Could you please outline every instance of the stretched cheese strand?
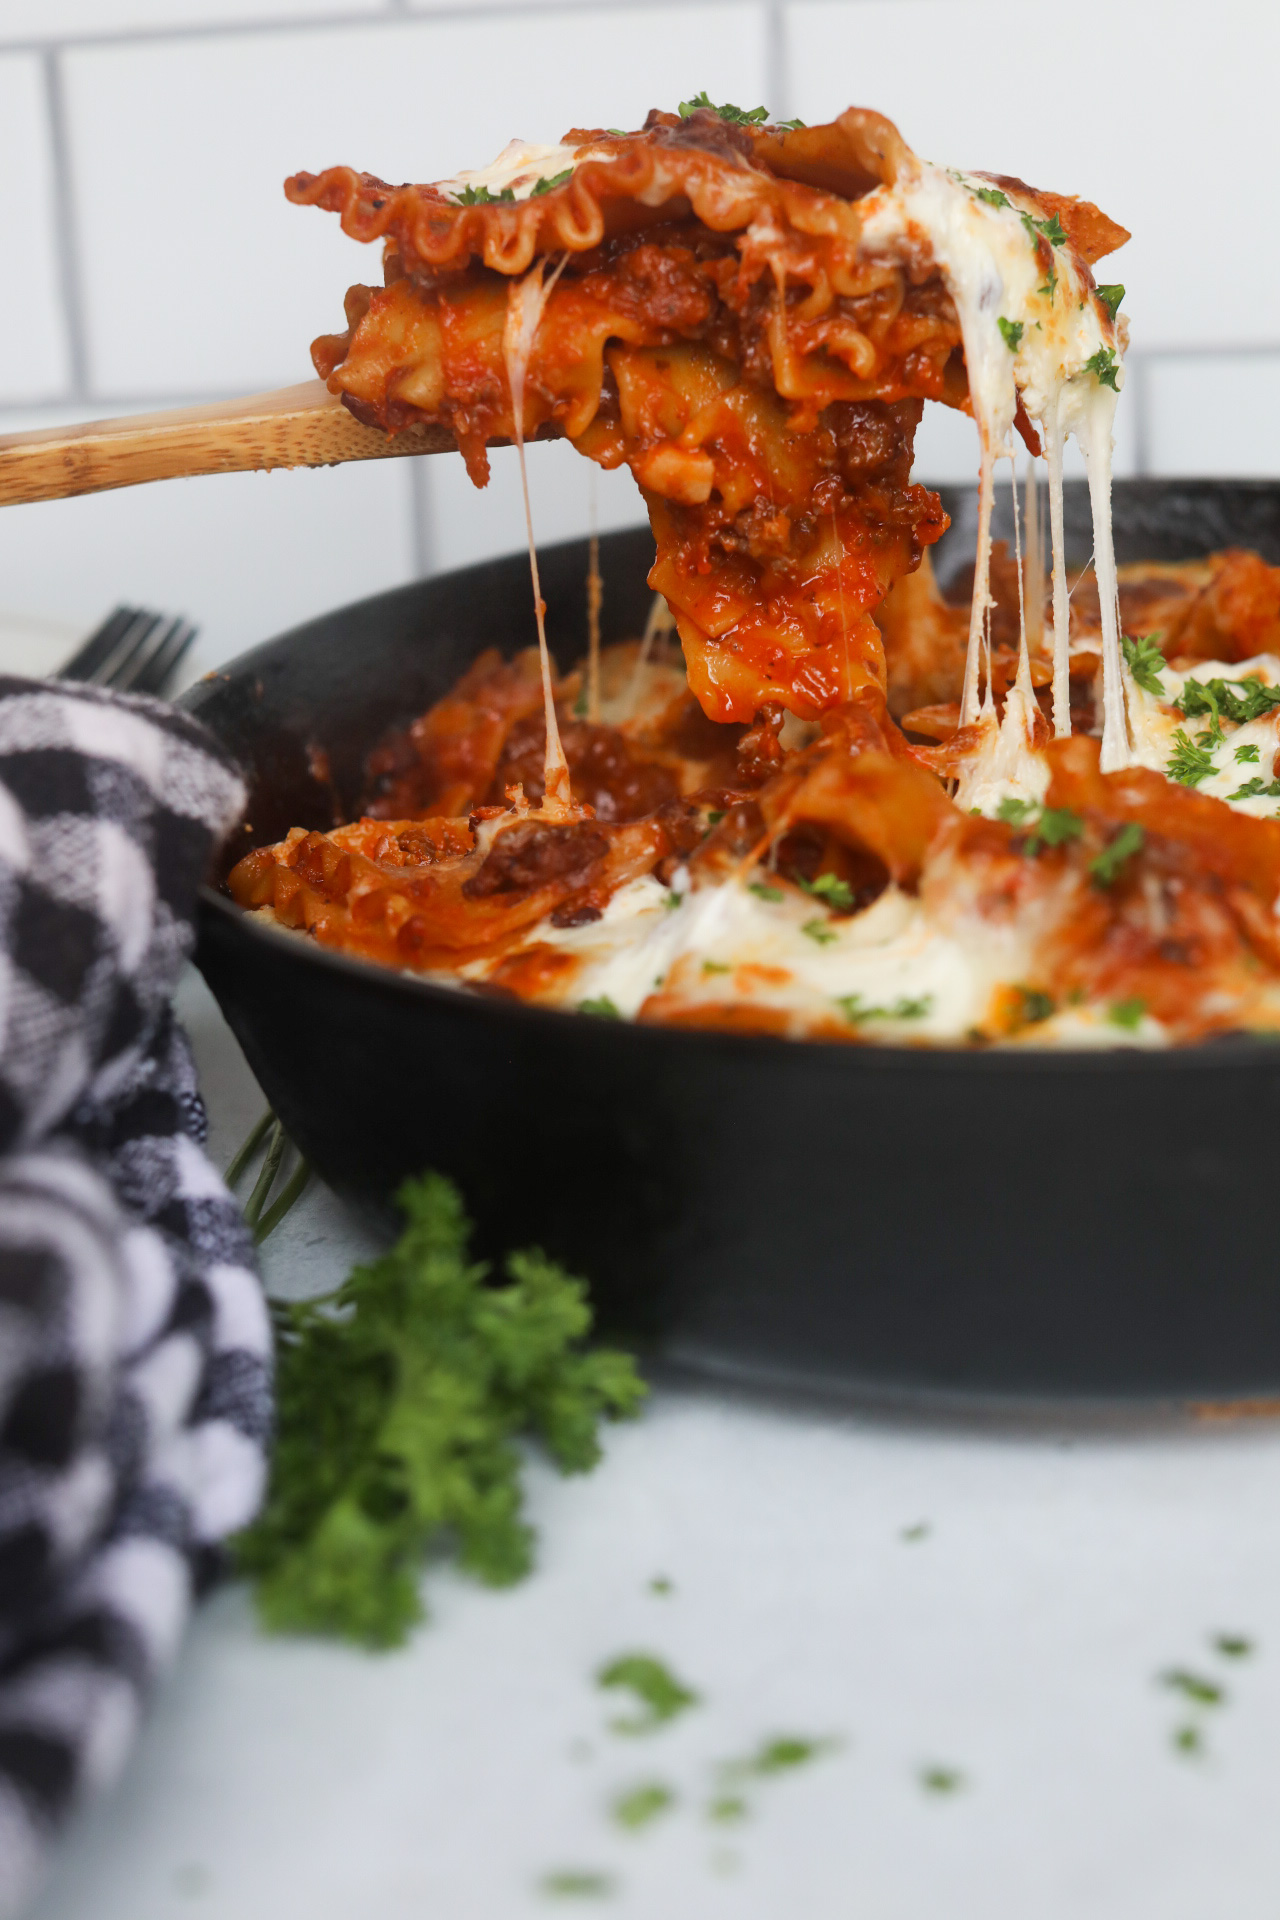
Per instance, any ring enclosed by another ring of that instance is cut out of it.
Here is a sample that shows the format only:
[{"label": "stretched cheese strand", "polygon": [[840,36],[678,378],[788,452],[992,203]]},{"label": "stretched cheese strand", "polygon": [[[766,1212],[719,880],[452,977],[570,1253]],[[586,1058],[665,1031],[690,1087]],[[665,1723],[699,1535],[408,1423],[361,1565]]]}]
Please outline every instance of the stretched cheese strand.
[{"label": "stretched cheese strand", "polygon": [[587,584],[588,652],[587,681],[587,719],[592,724],[600,723],[600,616],[602,607],[603,589],[599,565],[599,547],[597,493],[597,472],[594,463],[589,463],[589,512],[590,518],[589,563]]},{"label": "stretched cheese strand", "polygon": [[544,801],[571,807],[572,793],[569,771],[558,728],[549,652],[545,631],[545,603],[541,595],[527,476],[523,424],[525,387],[529,358],[548,297],[567,261],[567,253],[545,286],[543,280],[545,260],[539,259],[524,277],[509,284],[504,336],[504,353],[512,401],[512,415],[519,462],[542,675],[546,732],[544,771]]},{"label": "stretched cheese strand", "polygon": [[1077,403],[1075,432],[1085,458],[1094,531],[1094,563],[1099,596],[1103,646],[1103,727],[1100,762],[1103,772],[1119,770],[1130,763],[1131,755],[1120,638],[1118,585],[1111,518],[1112,434],[1117,396],[1113,390],[1098,384]]},{"label": "stretched cheese strand", "polygon": [[1069,670],[1070,655],[1069,614],[1069,596],[1066,577],[1063,493],[1063,438],[1060,417],[1060,395],[1055,392],[1050,397],[1042,420],[1049,476],[1052,565],[1053,629],[1053,711],[1055,736],[1064,738],[1071,733]]},{"label": "stretched cheese strand", "polygon": [[979,488],[979,523],[967,653],[959,725],[967,726],[994,711],[991,677],[990,615],[993,603],[990,592],[990,557],[994,486],[994,461],[984,421],[979,418],[981,442]]},{"label": "stretched cheese strand", "polygon": [[1035,456],[1029,454],[1024,485],[1026,533],[1025,579],[1027,631],[1030,644],[1040,650],[1044,637],[1044,588],[1043,543],[1040,516],[1038,473]]}]

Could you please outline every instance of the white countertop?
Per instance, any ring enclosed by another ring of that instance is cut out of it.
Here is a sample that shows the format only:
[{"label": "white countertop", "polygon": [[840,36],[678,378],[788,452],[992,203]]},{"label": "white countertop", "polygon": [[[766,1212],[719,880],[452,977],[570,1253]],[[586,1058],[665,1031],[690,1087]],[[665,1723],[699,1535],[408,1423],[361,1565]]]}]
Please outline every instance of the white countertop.
[{"label": "white countertop", "polygon": [[[1280,1426],[1271,1422],[1119,1428],[925,1421],[664,1384],[639,1423],[612,1429],[597,1473],[564,1481],[535,1460],[527,1480],[539,1545],[537,1572],[515,1591],[491,1592],[445,1569],[426,1579],[432,1618],[404,1651],[379,1656],[259,1633],[243,1589],[223,1589],[200,1610],[120,1788],[71,1834],[31,1920],[517,1920],[521,1914],[596,1911],[663,1920],[1004,1920],[1274,1920],[1280,1893],[1276,1726],[1280,1726]],[[365,1243],[338,1201],[314,1187],[266,1250],[267,1279],[283,1291],[333,1283]],[[200,1056],[220,1164],[261,1109],[261,1098],[202,984],[192,975],[180,999]],[[655,1652],[701,1695],[700,1707],[643,1740],[607,1731],[618,1704],[591,1680],[611,1655]],[[752,1817],[733,1829],[706,1819],[717,1763],[785,1733],[835,1737],[838,1750],[751,1790]],[[677,1807],[639,1835],[620,1831],[609,1809],[620,1790],[652,1780],[676,1791]],[[1158,1679],[1171,1666],[1224,1681],[1228,1703],[1195,1711]],[[598,1898],[547,1896],[543,1876],[570,1869],[608,1875],[613,1891]],[[1231,1662],[1208,1644],[1217,1631],[1248,1635],[1256,1652]],[[920,1772],[936,1765],[964,1775],[954,1792],[927,1791]],[[1204,1730],[1202,1757],[1179,1754],[1173,1731],[1194,1722]]]}]

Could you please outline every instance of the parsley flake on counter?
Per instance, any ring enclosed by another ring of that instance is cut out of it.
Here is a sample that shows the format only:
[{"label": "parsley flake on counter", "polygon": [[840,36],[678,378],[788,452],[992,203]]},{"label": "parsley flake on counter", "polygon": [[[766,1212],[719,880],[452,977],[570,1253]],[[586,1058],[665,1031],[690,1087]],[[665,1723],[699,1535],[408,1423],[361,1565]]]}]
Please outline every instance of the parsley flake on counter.
[{"label": "parsley flake on counter", "polygon": [[1175,1750],[1182,1754],[1196,1756],[1203,1751],[1204,1744],[1202,1731],[1198,1726],[1188,1724],[1178,1727],[1171,1737]]},{"label": "parsley flake on counter", "polygon": [[1097,285],[1094,290],[1098,299],[1106,308],[1113,322],[1117,312],[1125,296],[1125,286],[1119,283]]},{"label": "parsley flake on counter", "polygon": [[610,996],[602,995],[578,1002],[577,1011],[598,1017],[617,1020],[623,1017]]},{"label": "parsley flake on counter", "polygon": [[929,1523],[919,1522],[901,1530],[900,1537],[906,1543],[916,1543],[928,1537],[930,1530]]},{"label": "parsley flake on counter", "polygon": [[618,1656],[597,1673],[597,1685],[605,1690],[615,1689],[630,1692],[644,1711],[626,1718],[620,1717],[609,1722],[613,1731],[628,1735],[648,1734],[700,1702],[698,1694],[678,1680],[658,1658],[643,1652]]},{"label": "parsley flake on counter", "polygon": [[1174,751],[1166,767],[1167,776],[1179,783],[1192,788],[1216,772],[1212,757],[1205,743],[1211,736],[1201,735],[1198,743],[1193,743],[1184,729],[1178,728],[1173,735]]},{"label": "parsley flake on counter", "polygon": [[1225,1704],[1227,1696],[1224,1689],[1216,1682],[1182,1668],[1168,1669],[1158,1677],[1162,1685],[1181,1694],[1198,1705],[1217,1706]]},{"label": "parsley flake on counter", "polygon": [[545,1896],[553,1898],[608,1898],[615,1892],[615,1882],[609,1874],[590,1870],[568,1869],[547,1873],[539,1883],[539,1891]]},{"label": "parsley flake on counter", "polygon": [[754,882],[749,884],[747,890],[752,894],[764,901],[772,903],[780,903],[784,898],[784,893],[780,888],[761,882]]},{"label": "parsley flake on counter", "polygon": [[566,183],[572,176],[574,169],[570,166],[554,176],[550,177],[540,177],[532,189],[530,197],[538,197],[558,188]]},{"label": "parsley flake on counter", "polygon": [[929,1793],[940,1795],[950,1794],[960,1790],[965,1784],[965,1777],[961,1771],[956,1768],[936,1765],[921,1768],[918,1776],[921,1787]]},{"label": "parsley flake on counter", "polygon": [[728,123],[741,126],[758,126],[768,123],[768,110],[762,106],[749,110],[744,110],[729,102],[716,107],[704,89],[689,100],[680,102],[678,110],[681,117],[686,118],[699,110],[710,111]]},{"label": "parsley flake on counter", "polygon": [[404,1183],[397,1198],[408,1223],[398,1243],[377,1261],[356,1267],[337,1291],[316,1301],[276,1302],[278,1429],[265,1509],[234,1546],[238,1564],[255,1582],[258,1611],[268,1628],[335,1634],[377,1649],[398,1645],[423,1614],[419,1585],[424,1556],[442,1535],[456,1541],[460,1564],[490,1585],[511,1584],[530,1570],[533,1536],[522,1516],[518,1435],[537,1433],[563,1472],[586,1471],[601,1457],[597,1431],[602,1418],[633,1415],[645,1391],[629,1355],[581,1349],[592,1322],[583,1284],[536,1250],[512,1253],[504,1260],[505,1285],[489,1285],[489,1267],[467,1259],[471,1228],[455,1186],[437,1173]]},{"label": "parsley flake on counter", "polygon": [[818,919],[814,919],[802,924],[800,931],[820,946],[835,943],[839,936],[831,928],[828,922]]},{"label": "parsley flake on counter", "polygon": [[1255,743],[1249,743],[1235,747],[1234,758],[1237,763],[1257,763],[1259,759],[1259,746]]},{"label": "parsley flake on counter", "polygon": [[648,1584],[648,1590],[655,1595],[662,1596],[669,1596],[674,1590],[674,1583],[668,1576],[659,1575],[653,1577]]},{"label": "parsley flake on counter", "polygon": [[1215,1651],[1227,1659],[1243,1659],[1251,1656],[1255,1650],[1254,1643],[1245,1636],[1237,1634],[1220,1633],[1212,1637],[1211,1643]]},{"label": "parsley flake on counter", "polygon": [[1109,1009],[1107,1017],[1110,1023],[1122,1029],[1132,1031],[1138,1029],[1147,1011],[1145,1000],[1135,996],[1113,1004]]},{"label": "parsley flake on counter", "polygon": [[615,1822],[626,1830],[634,1832],[641,1831],[676,1804],[676,1795],[670,1787],[660,1782],[648,1782],[627,1790],[616,1798],[611,1809]]},{"label": "parsley flake on counter", "polygon": [[1165,657],[1157,644],[1158,634],[1137,637],[1121,636],[1121,644],[1125,662],[1134,681],[1144,691],[1157,696],[1165,695],[1165,687],[1161,675],[1166,665]]},{"label": "parsley flake on counter", "polygon": [[1019,349],[1024,330],[1024,323],[1011,321],[1000,315],[996,321],[1003,339],[1010,352],[1016,353]]},{"label": "parsley flake on counter", "polygon": [[1085,362],[1083,370],[1094,374],[1100,383],[1118,391],[1118,379],[1119,367],[1114,350],[1106,348],[1099,348],[1096,353]]},{"label": "parsley flake on counter", "polygon": [[709,1802],[707,1809],[707,1818],[721,1824],[735,1824],[748,1818],[749,1810],[747,1801],[740,1794],[723,1794],[715,1797]]},{"label": "parsley flake on counter", "polygon": [[1145,842],[1145,831],[1139,823],[1130,822],[1123,825],[1107,846],[1089,862],[1089,871],[1096,884],[1109,888],[1119,876],[1130,859],[1140,851]]},{"label": "parsley flake on counter", "polygon": [[848,882],[824,871],[811,881],[797,876],[797,885],[810,896],[823,900],[836,912],[851,912],[854,904],[852,891]]}]

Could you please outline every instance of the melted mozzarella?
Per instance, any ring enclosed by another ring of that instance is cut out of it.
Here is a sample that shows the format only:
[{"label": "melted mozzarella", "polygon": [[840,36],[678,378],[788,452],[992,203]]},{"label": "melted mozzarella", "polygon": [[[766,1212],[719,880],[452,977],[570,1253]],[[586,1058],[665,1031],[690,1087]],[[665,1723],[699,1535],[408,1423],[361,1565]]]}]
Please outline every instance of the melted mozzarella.
[{"label": "melted mozzarella", "polygon": [[1220,741],[1211,738],[1210,715],[1187,718],[1174,705],[1188,683],[1221,679],[1238,686],[1247,678],[1259,679],[1269,686],[1280,686],[1280,657],[1261,655],[1242,662],[1202,662],[1183,672],[1165,666],[1160,675],[1165,694],[1158,696],[1138,687],[1126,670],[1128,707],[1133,740],[1133,761],[1165,774],[1179,746],[1174,737],[1179,731],[1208,754],[1214,771],[1194,785],[1197,792],[1225,801],[1235,809],[1259,817],[1280,818],[1280,795],[1263,793],[1243,794],[1240,790],[1256,780],[1267,788],[1280,776],[1280,708],[1242,725],[1223,718]]},{"label": "melted mozzarella", "polygon": [[589,155],[596,160],[611,160],[613,155],[590,146],[542,145],[513,139],[489,166],[474,170],[464,170],[452,178],[435,183],[437,191],[458,200],[464,192],[487,193],[497,198],[510,188],[516,201],[528,199],[541,178],[548,180],[573,167],[579,159]]}]

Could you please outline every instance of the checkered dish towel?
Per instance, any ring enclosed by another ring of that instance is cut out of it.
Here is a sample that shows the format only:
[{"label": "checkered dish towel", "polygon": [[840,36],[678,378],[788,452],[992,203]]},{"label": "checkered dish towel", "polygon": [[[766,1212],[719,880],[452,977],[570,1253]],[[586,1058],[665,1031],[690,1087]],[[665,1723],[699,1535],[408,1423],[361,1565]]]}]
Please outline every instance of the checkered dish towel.
[{"label": "checkered dish towel", "polygon": [[146,1693],[174,1652],[195,1590],[225,1537],[252,1517],[262,1492],[270,1417],[270,1334],[248,1231],[202,1150],[207,1128],[187,1042],[171,1016],[170,997],[190,947],[196,891],[215,847],[243,805],[243,786],[209,737],[187,717],[150,700],[0,677],[0,1916],[15,1911],[31,1888],[48,1841],[79,1794],[112,1778],[128,1752]]}]

